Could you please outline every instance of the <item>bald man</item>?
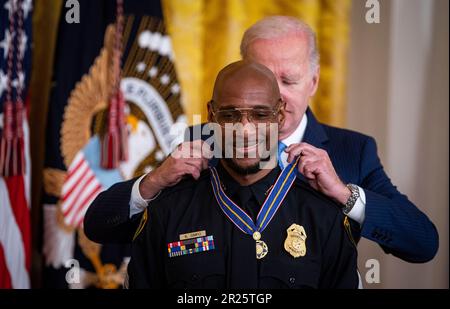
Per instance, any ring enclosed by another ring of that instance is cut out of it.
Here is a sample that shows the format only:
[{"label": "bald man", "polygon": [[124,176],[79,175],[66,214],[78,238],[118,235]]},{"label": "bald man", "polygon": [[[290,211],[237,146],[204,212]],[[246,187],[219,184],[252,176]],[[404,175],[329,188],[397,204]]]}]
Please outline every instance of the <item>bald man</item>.
[{"label": "bald man", "polygon": [[[296,176],[297,160],[282,170],[278,166],[276,158],[278,128],[284,120],[284,106],[275,77],[269,69],[257,63],[240,61],[225,67],[217,76],[212,100],[208,104],[209,120],[215,127],[214,136],[222,156],[217,165],[202,172],[197,179],[186,179],[171,187],[165,189],[151,202],[145,213],[132,246],[132,255],[128,270],[130,288],[358,288],[358,279],[356,265],[357,252],[350,235],[344,226],[345,218],[337,204],[311,188]],[[269,142],[269,136],[274,137],[275,143],[269,143],[269,147],[256,147]],[[261,149],[270,149],[265,154]]]}]

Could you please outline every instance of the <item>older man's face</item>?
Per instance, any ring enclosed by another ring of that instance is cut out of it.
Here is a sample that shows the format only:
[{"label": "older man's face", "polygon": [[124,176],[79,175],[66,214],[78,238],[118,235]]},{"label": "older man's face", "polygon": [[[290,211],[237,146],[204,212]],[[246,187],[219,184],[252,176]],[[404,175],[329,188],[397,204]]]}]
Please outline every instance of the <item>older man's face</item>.
[{"label": "older man's face", "polygon": [[298,126],[307,108],[310,99],[314,94],[317,88],[318,80],[318,73],[310,70],[308,47],[308,42],[306,36],[288,36],[277,39],[259,39],[252,42],[248,48],[246,59],[248,59],[262,64],[269,68],[275,75],[279,86],[282,98],[286,103],[286,117],[283,125],[280,129],[280,138],[283,139],[290,135]]}]

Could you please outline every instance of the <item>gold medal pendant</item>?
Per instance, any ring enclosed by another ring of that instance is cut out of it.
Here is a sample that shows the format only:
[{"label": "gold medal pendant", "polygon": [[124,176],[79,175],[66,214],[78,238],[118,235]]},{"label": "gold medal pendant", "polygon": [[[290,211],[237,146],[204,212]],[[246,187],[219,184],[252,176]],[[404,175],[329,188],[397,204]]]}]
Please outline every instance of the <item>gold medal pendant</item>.
[{"label": "gold medal pendant", "polygon": [[256,257],[257,259],[261,259],[265,257],[267,255],[268,251],[268,247],[266,243],[264,241],[260,240],[261,236],[261,234],[257,231],[253,233],[253,238],[256,242]]},{"label": "gold medal pendant", "polygon": [[257,241],[256,242],[256,257],[257,259],[261,259],[265,257],[267,255],[268,251],[268,247],[264,241],[259,240]]}]

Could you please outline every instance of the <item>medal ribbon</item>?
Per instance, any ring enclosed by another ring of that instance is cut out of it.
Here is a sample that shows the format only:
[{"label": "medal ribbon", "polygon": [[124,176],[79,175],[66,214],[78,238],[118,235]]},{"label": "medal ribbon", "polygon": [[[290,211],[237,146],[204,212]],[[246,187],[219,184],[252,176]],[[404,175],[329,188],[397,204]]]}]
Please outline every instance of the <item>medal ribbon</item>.
[{"label": "medal ribbon", "polygon": [[297,176],[296,169],[298,159],[285,167],[278,177],[273,187],[264,202],[257,216],[256,225],[253,221],[245,212],[226,195],[221,186],[219,177],[215,167],[210,167],[211,175],[211,182],[215,198],[220,207],[226,216],[244,233],[251,235],[255,232],[262,232],[270,222],[281,205]]}]

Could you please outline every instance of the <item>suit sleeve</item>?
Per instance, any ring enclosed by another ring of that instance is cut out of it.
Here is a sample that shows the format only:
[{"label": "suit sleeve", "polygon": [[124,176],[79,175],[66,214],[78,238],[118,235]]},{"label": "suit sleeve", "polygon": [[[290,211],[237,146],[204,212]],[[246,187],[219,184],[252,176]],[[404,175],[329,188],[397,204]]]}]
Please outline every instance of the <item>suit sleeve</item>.
[{"label": "suit sleeve", "polygon": [[137,178],[115,184],[108,189],[99,194],[89,207],[85,215],[84,222],[84,230],[88,238],[95,242],[104,244],[109,243],[131,243],[135,232],[143,214],[137,214],[131,218],[129,216],[130,206],[129,206],[132,187]]},{"label": "suit sleeve", "polygon": [[132,243],[132,250],[131,259],[128,267],[129,289],[164,288],[167,286],[165,278],[164,255],[167,251],[164,241],[165,238],[163,230],[155,212],[153,212],[147,209],[148,215],[147,221],[145,227]]},{"label": "suit sleeve", "polygon": [[392,254],[404,260],[411,262],[426,262],[432,259],[435,255],[438,249],[438,234],[436,228],[426,215],[419,210],[415,205],[408,200],[407,196],[401,194],[393,184],[385,172],[378,156],[376,144],[374,138],[369,138],[364,147],[361,164],[361,171],[366,171],[362,176],[360,185],[364,190],[366,198],[365,220],[362,228],[361,235],[380,244],[384,251]]},{"label": "suit sleeve", "polygon": [[344,216],[338,212],[334,219],[333,225],[328,234],[328,236],[322,248],[323,262],[319,288],[324,289],[354,289],[358,288],[359,280],[357,272],[357,250],[355,245],[350,238],[351,234],[350,229],[347,233],[344,226]]}]

